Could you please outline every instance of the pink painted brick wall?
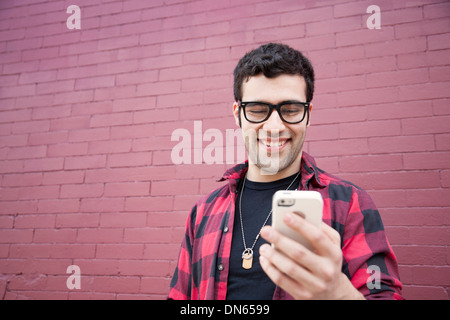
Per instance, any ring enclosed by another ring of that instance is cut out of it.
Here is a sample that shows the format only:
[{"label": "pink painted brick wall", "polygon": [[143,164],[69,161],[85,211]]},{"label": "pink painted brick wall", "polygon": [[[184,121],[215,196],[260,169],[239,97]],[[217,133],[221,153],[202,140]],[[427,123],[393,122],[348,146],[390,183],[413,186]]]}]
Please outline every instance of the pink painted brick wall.
[{"label": "pink painted brick wall", "polygon": [[[398,257],[405,298],[411,299],[448,299],[450,280],[448,254],[450,238],[450,2],[443,0],[393,1],[199,0],[111,0],[98,4],[85,0],[47,0],[27,1],[1,0],[0,8],[0,297],[7,299],[106,299],[165,298],[182,238],[186,216],[197,198],[218,185],[215,181],[230,164],[173,164],[170,151],[178,143],[171,140],[172,131],[182,128],[194,133],[194,121],[201,121],[203,134],[207,129],[236,130],[232,115],[232,71],[239,58],[248,50],[268,41],[284,42],[304,52],[316,68],[317,81],[312,120],[305,147],[324,169],[352,181],[369,191],[379,207],[392,245]],[[70,30],[66,27],[67,7],[72,4],[81,7],[81,30]],[[381,30],[368,30],[366,8],[373,3],[381,7]],[[74,264],[81,268],[81,289],[68,289],[66,268]]]}]

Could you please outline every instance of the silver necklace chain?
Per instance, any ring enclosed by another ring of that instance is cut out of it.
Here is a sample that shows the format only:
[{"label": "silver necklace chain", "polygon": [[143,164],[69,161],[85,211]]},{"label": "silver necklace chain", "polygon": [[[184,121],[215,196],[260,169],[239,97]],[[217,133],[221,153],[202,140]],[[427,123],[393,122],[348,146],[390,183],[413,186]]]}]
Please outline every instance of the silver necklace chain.
[{"label": "silver necklace chain", "polygon": [[[253,249],[260,236],[261,231],[262,229],[266,224],[268,220],[272,213],[272,209],[271,209],[262,226],[251,247],[249,249],[246,245],[245,234],[243,225],[242,214],[242,202],[243,192],[245,185],[246,178],[247,172],[244,177],[244,179],[242,187],[240,192],[239,207],[240,220],[242,237],[244,246],[244,250],[242,256],[247,253],[251,256],[253,256]],[[292,186],[299,176],[301,171],[298,172],[298,173],[290,184],[285,190],[289,190],[291,186]]]}]

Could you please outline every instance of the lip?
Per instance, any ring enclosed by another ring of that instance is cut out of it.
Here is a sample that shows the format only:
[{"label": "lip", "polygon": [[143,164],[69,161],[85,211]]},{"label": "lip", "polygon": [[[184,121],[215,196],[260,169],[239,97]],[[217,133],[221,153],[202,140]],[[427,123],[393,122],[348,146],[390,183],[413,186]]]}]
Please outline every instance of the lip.
[{"label": "lip", "polygon": [[274,152],[277,151],[279,152],[286,148],[291,139],[285,138],[281,139],[277,139],[273,141],[268,140],[264,140],[258,139],[258,143],[265,149],[270,152]]}]

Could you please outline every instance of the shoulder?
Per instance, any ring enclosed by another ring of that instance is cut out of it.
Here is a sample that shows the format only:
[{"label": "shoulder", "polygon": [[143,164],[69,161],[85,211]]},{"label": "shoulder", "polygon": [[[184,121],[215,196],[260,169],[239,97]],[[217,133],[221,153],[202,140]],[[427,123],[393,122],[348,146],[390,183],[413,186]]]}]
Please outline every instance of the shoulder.
[{"label": "shoulder", "polygon": [[363,195],[368,193],[366,191],[357,185],[349,181],[343,179],[335,175],[328,173],[321,169],[318,169],[320,181],[324,184],[329,191],[331,199],[332,198],[335,200],[347,200],[352,198],[353,194],[359,194]]},{"label": "shoulder", "polygon": [[226,183],[218,187],[207,194],[199,198],[192,209],[190,218],[195,226],[196,225],[200,224],[203,219],[207,216],[223,214],[226,211],[231,200],[231,195],[228,184]]},{"label": "shoulder", "polygon": [[[348,181],[319,169],[320,180],[326,187],[321,190],[322,196],[327,204],[330,212],[327,214],[334,220],[344,225],[354,218],[358,217],[363,220],[379,220],[379,212],[374,202],[368,192],[352,182]],[[380,224],[378,221],[376,224]]]}]

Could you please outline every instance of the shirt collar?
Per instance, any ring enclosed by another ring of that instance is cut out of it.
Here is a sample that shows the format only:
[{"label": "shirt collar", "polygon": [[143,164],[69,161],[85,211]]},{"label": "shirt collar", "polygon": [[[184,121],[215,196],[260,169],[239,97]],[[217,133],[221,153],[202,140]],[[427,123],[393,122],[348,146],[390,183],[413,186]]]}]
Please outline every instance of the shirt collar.
[{"label": "shirt collar", "polygon": [[[323,188],[327,186],[321,182],[320,177],[320,169],[316,165],[314,158],[305,152],[302,152],[301,167],[301,185],[303,190],[308,190],[310,185],[313,185],[314,187]],[[229,180],[232,185],[235,186],[239,185],[240,180],[244,177],[248,169],[248,161],[237,165],[227,170],[219,180],[219,182]]]}]

